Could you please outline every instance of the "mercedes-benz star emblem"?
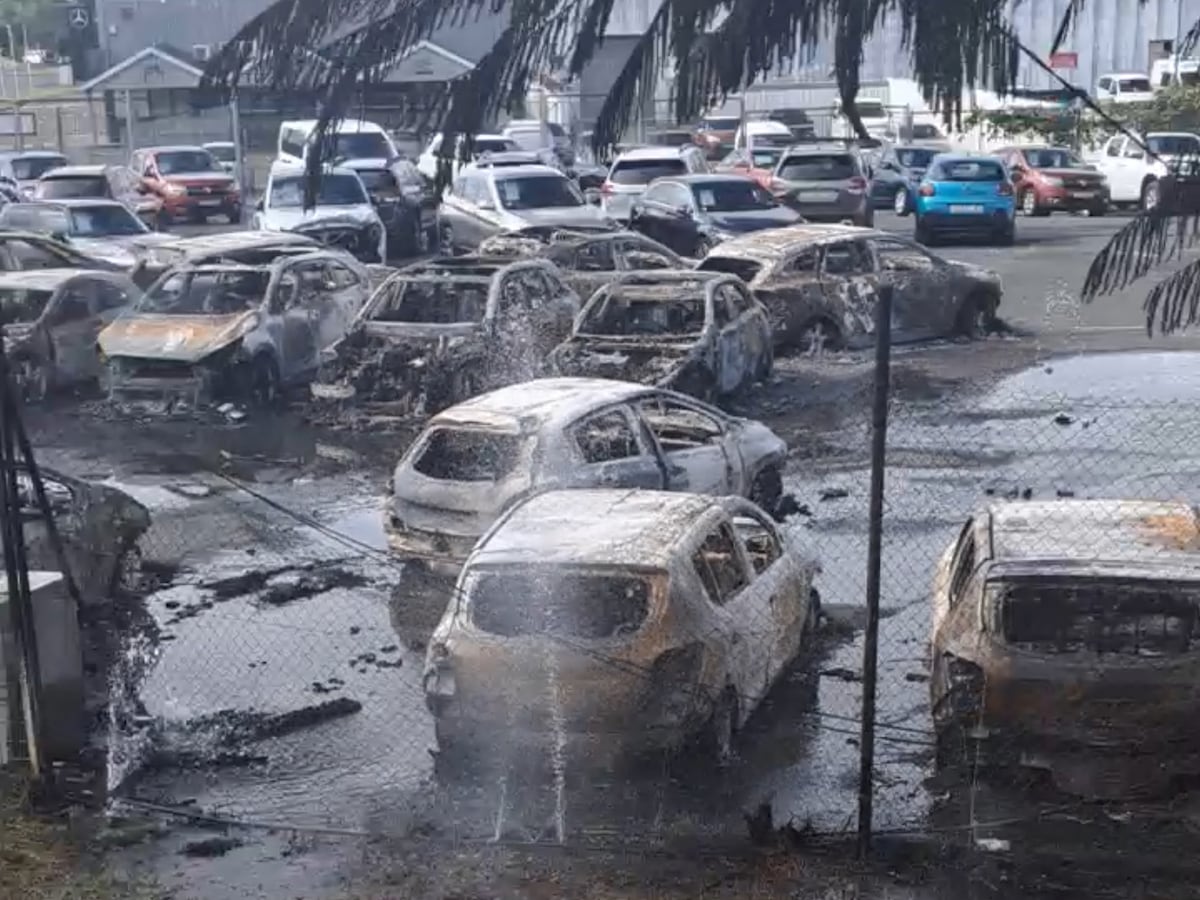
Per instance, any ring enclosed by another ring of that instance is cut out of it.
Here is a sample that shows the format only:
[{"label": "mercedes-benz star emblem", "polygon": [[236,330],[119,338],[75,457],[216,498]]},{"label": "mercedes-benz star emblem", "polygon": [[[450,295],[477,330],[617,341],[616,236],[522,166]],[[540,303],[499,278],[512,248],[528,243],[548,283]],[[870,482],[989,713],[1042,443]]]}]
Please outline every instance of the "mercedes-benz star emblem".
[{"label": "mercedes-benz star emblem", "polygon": [[68,22],[74,28],[81,30],[87,27],[90,21],[89,11],[82,7],[73,7],[68,14]]}]

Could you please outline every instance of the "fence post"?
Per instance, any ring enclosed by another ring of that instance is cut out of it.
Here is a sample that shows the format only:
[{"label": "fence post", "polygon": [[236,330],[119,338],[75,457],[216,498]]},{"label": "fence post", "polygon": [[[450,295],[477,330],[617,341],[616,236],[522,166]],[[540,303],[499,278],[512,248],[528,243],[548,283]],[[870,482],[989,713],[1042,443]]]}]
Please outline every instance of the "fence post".
[{"label": "fence post", "polygon": [[131,158],[136,148],[134,129],[134,113],[131,90],[127,89],[124,92],[124,109],[126,121],[126,141],[128,152]]},{"label": "fence post", "polygon": [[879,289],[876,306],[875,337],[876,344],[873,399],[866,597],[867,617],[863,651],[858,818],[858,854],[864,858],[869,852],[872,827],[873,803],[873,771],[876,705],[878,631],[881,583],[881,556],[887,424],[890,384],[890,347],[893,292],[890,286]]},{"label": "fence post", "polygon": [[55,125],[56,149],[61,153],[65,153],[64,126],[62,106],[56,103],[55,108]]},{"label": "fence post", "polygon": [[23,112],[21,101],[17,100],[14,103],[14,119],[16,134],[16,149],[22,152],[25,148],[25,138]]}]

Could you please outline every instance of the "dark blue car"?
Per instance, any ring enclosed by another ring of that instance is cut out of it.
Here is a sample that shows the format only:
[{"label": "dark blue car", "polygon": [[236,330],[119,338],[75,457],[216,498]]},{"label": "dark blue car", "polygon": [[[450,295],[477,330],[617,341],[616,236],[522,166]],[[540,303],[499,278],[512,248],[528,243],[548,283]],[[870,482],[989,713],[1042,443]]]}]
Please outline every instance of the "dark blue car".
[{"label": "dark blue car", "polygon": [[870,186],[870,200],[875,209],[891,209],[899,216],[907,215],[914,210],[914,200],[918,186],[934,156],[946,151],[948,147],[929,145],[901,145],[888,147],[883,153],[875,169]]}]

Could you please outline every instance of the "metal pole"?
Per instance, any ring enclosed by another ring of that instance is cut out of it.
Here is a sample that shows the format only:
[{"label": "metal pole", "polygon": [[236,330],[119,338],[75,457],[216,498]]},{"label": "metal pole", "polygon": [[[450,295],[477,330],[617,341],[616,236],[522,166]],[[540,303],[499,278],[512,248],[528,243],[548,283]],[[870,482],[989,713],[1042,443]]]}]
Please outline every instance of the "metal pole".
[{"label": "metal pole", "polygon": [[18,151],[23,151],[25,148],[25,137],[23,113],[21,102],[20,100],[14,100],[13,109],[16,137],[16,146]]},{"label": "metal pole", "polygon": [[124,108],[126,123],[126,140],[127,148],[131,157],[135,150],[134,135],[134,118],[132,98],[132,91],[127,88],[124,92]]},{"label": "metal pole", "polygon": [[1177,16],[1175,38],[1173,48],[1173,84],[1177,85],[1179,82],[1179,76],[1180,54],[1182,49],[1184,4],[1185,0],[1177,0]]},{"label": "metal pole", "polygon": [[21,24],[23,45],[23,55],[29,88],[29,92],[32,96],[34,90],[32,66],[28,59],[28,53],[29,49],[27,29],[25,24]]},{"label": "metal pole", "polygon": [[876,343],[871,454],[868,561],[866,593],[867,618],[863,652],[858,817],[858,854],[864,859],[870,851],[873,809],[873,774],[876,704],[878,631],[881,585],[881,557],[887,424],[890,384],[890,347],[893,294],[892,287],[884,286],[879,291],[876,307],[875,339]]},{"label": "metal pole", "polygon": [[236,181],[241,198],[242,219],[245,219],[245,205],[247,201],[245,182],[244,159],[240,121],[240,111],[236,90],[232,95],[230,101],[230,114],[234,155],[234,169]]}]

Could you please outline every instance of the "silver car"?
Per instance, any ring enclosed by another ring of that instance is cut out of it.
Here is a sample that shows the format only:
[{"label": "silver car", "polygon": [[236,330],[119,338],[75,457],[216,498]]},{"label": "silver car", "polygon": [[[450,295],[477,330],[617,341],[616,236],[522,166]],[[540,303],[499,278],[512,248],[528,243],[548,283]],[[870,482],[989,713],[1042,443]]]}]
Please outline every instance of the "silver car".
[{"label": "silver car", "polygon": [[777,508],[787,450],[785,442],[760,422],[733,417],[695,399],[667,390],[603,379],[557,378],[530,381],[482,395],[437,414],[395,468],[384,523],[392,550],[411,565],[406,574],[455,575],[477,541],[506,509],[531,494],[559,488],[618,487],[748,496],[768,511]]},{"label": "silver car", "polygon": [[817,144],[790,147],[780,158],[774,169],[770,185],[772,191],[780,201],[796,210],[809,222],[835,222],[872,228],[874,223],[874,211],[869,196],[869,183],[867,166],[856,148],[846,144]]},{"label": "silver car", "polygon": [[0,228],[16,228],[45,233],[87,255],[130,271],[138,263],[140,249],[170,239],[166,234],[154,232],[125,205],[114,200],[96,199],[76,199],[71,200],[12,203],[0,208]]},{"label": "silver car", "polygon": [[609,217],[624,222],[628,221],[634,201],[644,193],[650,183],[661,177],[701,174],[710,170],[702,151],[697,146],[650,146],[633,148],[621,153],[613,162],[601,189],[601,207]]},{"label": "silver car", "polygon": [[16,184],[22,197],[32,196],[35,185],[40,177],[51,170],[69,165],[69,161],[64,155],[55,151],[32,150],[26,151],[7,152],[0,155],[0,178]]}]

